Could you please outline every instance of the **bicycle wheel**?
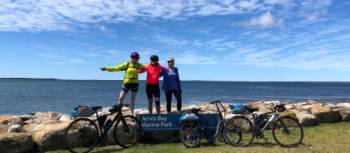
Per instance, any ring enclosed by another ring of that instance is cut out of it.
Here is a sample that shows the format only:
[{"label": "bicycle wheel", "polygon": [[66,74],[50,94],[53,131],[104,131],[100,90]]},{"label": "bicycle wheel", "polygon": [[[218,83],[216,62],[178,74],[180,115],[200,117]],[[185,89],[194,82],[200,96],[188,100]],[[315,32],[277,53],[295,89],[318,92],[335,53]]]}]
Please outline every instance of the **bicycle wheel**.
[{"label": "bicycle wheel", "polygon": [[68,150],[73,153],[87,153],[91,151],[97,144],[98,143],[99,135],[100,135],[96,124],[91,120],[86,118],[81,118],[74,120],[68,127],[65,132],[65,145]]},{"label": "bicycle wheel", "polygon": [[253,141],[255,132],[254,127],[251,121],[247,118],[243,116],[235,116],[227,121],[227,123],[225,127],[227,135],[231,136],[230,137],[226,136],[227,140],[228,143],[234,146],[244,147],[250,145],[252,142]]},{"label": "bicycle wheel", "polygon": [[292,147],[301,144],[304,136],[304,132],[302,127],[298,121],[294,118],[286,116],[287,117],[282,117],[280,118],[276,121],[275,122],[272,129],[272,133],[275,140],[278,144],[284,147]]},{"label": "bicycle wheel", "polygon": [[138,143],[142,136],[142,128],[140,123],[136,117],[129,115],[119,118],[115,125],[113,133],[115,141],[117,144],[124,148],[130,147]]},{"label": "bicycle wheel", "polygon": [[230,127],[233,126],[226,123],[228,122],[220,122],[219,124],[220,134],[226,144],[230,144],[232,145],[238,143],[241,139],[241,134],[235,130],[234,130]]},{"label": "bicycle wheel", "polygon": [[181,127],[180,132],[180,137],[181,141],[185,146],[189,148],[198,147],[200,145],[200,141],[201,141],[199,128],[196,126],[190,125],[187,123],[186,123]]}]

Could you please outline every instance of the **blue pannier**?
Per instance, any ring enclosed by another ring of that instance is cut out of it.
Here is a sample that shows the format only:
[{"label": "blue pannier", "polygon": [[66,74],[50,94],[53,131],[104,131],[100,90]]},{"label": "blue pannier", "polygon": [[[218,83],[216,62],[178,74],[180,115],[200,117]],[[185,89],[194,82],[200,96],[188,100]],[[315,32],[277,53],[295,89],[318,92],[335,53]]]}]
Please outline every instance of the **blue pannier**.
[{"label": "blue pannier", "polygon": [[247,112],[247,108],[246,104],[242,103],[233,103],[235,104],[230,104],[230,107],[233,113],[235,114],[239,114]]},{"label": "blue pannier", "polygon": [[72,117],[89,117],[93,115],[95,113],[91,107],[87,106],[77,106],[73,111],[71,114]]}]

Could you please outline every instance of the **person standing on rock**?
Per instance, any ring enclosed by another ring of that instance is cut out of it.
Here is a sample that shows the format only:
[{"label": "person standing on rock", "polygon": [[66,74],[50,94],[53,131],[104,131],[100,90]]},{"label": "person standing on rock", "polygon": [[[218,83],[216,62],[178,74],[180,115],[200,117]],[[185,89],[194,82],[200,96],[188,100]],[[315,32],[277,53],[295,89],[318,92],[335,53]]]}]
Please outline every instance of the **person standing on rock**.
[{"label": "person standing on rock", "polygon": [[160,96],[159,79],[161,71],[165,68],[158,63],[159,59],[159,57],[155,55],[152,55],[150,58],[150,64],[145,66],[145,67],[140,70],[140,73],[147,72],[146,83],[146,90],[148,101],[148,109],[150,114],[154,113],[153,112],[153,97],[155,102],[156,107],[156,111],[159,115],[160,111]]},{"label": "person standing on rock", "polygon": [[175,67],[175,60],[173,57],[169,57],[167,61],[168,63],[168,68],[166,68],[162,71],[161,76],[163,76],[163,81],[162,90],[165,92],[167,104],[166,106],[167,108],[167,112],[171,112],[171,107],[172,95],[174,95],[177,101],[177,109],[180,113],[181,112],[182,102],[182,95],[181,97],[182,92],[181,83],[179,75],[178,69],[179,68]]},{"label": "person standing on rock", "polygon": [[138,62],[140,58],[140,55],[136,52],[132,52],[130,58],[131,56],[131,60],[122,64],[115,66],[114,66],[99,68],[103,71],[113,72],[118,71],[125,71],[125,73],[123,81],[123,85],[122,85],[118,100],[120,105],[124,103],[124,100],[127,93],[131,90],[130,108],[133,115],[135,104],[136,95],[138,90],[139,84],[138,74],[139,70],[143,69],[144,67],[143,65]]}]

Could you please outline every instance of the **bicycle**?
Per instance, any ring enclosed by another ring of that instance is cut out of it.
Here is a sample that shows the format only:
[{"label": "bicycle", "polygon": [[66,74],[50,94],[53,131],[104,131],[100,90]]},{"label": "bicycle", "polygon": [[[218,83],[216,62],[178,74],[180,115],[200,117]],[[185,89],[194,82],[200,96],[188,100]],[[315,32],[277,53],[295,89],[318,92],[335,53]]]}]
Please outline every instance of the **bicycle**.
[{"label": "bicycle", "polygon": [[302,143],[304,136],[304,131],[301,125],[298,120],[292,117],[286,116],[280,116],[280,113],[285,111],[286,109],[283,104],[278,104],[280,105],[275,106],[274,111],[269,112],[258,115],[259,114],[255,113],[258,109],[245,108],[247,113],[242,113],[245,114],[251,115],[252,121],[248,118],[243,115],[233,117],[231,120],[234,126],[235,130],[240,135],[240,140],[235,141],[238,142],[232,145],[236,146],[244,147],[251,144],[254,138],[268,140],[264,136],[264,132],[270,128],[272,131],[272,135],[274,139],[280,146],[285,147],[292,147],[300,145]]},{"label": "bicycle", "polygon": [[[90,110],[92,110],[95,115],[96,113],[96,119],[91,119],[91,117],[79,117],[72,122],[68,127],[65,132],[65,145],[68,150],[73,153],[87,153],[91,151],[95,147],[99,144],[103,145],[108,138],[109,131],[114,125],[113,133],[114,141],[120,146],[124,148],[130,147],[138,143],[142,135],[142,129],[141,125],[139,121],[135,116],[129,115],[123,116],[122,111],[122,107],[128,105],[116,105],[111,108],[108,114],[100,116],[98,115],[98,111],[103,108],[100,106],[91,107]],[[113,119],[107,119],[109,115]],[[112,116],[116,113],[116,114],[113,118]]]},{"label": "bicycle", "polygon": [[[221,137],[223,138],[225,143],[228,144],[234,144],[238,142],[233,142],[231,137],[234,137],[236,139],[235,137],[237,137],[241,136],[236,133],[230,133],[229,127],[227,123],[228,123],[226,119],[224,119],[224,116],[226,116],[226,110],[221,101],[212,101],[214,102],[210,102],[210,104],[215,104],[218,112],[219,114],[219,122],[217,125],[215,133],[212,136],[207,130],[206,132],[202,126],[201,128],[200,122],[198,117],[198,113],[201,109],[192,109],[192,114],[188,114],[190,115],[194,118],[181,122],[180,123],[180,138],[182,143],[187,147],[191,148],[200,146],[201,138],[204,135],[207,140],[207,142],[212,143],[214,143],[215,138]],[[223,111],[220,110],[220,106],[221,107]],[[238,138],[239,141],[241,139],[239,138]]]}]

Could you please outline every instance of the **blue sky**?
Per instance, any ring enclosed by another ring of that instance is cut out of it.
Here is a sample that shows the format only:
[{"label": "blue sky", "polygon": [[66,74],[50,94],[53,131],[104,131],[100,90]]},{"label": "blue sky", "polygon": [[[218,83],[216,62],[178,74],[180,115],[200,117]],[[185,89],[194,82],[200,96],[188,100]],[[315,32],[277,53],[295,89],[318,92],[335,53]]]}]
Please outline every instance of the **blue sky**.
[{"label": "blue sky", "polygon": [[92,1],[73,0],[48,1],[42,0],[30,0],[22,1],[0,0],[0,77],[24,77],[47,78],[76,79],[122,79],[123,73],[108,73],[98,71],[99,67],[118,64],[127,60],[131,51],[140,51],[142,63],[148,63],[150,54],[158,54],[163,64],[168,56],[174,56],[183,80],[219,80],[242,81],[350,81],[350,1],[312,0],[231,0],[211,1],[203,0],[165,1],[161,0],[139,1],[131,0],[127,1],[97,0]]}]

